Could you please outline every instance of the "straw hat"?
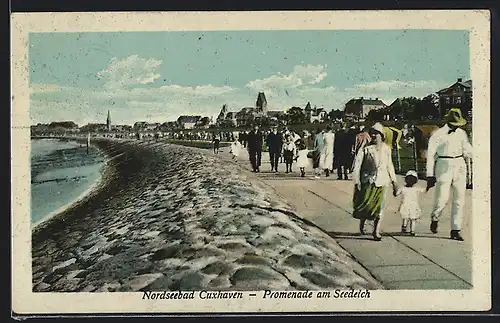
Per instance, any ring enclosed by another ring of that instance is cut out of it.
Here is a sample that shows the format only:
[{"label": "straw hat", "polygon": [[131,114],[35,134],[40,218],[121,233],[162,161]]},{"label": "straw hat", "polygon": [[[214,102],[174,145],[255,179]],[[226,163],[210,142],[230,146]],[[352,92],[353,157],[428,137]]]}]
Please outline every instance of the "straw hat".
[{"label": "straw hat", "polygon": [[446,122],[453,126],[458,127],[464,126],[467,122],[462,116],[462,114],[461,109],[457,108],[451,108],[448,112],[445,117]]}]

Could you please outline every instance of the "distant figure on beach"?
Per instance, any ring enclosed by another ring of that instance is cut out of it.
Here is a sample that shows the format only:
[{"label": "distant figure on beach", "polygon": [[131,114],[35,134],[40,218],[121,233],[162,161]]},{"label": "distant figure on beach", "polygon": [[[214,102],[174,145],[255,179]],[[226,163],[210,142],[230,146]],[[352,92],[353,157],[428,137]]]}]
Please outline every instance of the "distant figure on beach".
[{"label": "distant figure on beach", "polygon": [[461,127],[465,126],[467,122],[462,116],[460,108],[451,108],[445,117],[446,124],[434,132],[431,136],[428,144],[426,168],[427,176],[427,191],[432,187],[436,186],[434,206],[431,215],[431,222],[430,229],[432,233],[437,233],[439,219],[448,201],[451,189],[452,193],[451,224],[450,238],[454,240],[460,241],[464,240],[460,233],[462,224],[463,210],[465,202],[465,198],[467,177],[467,167],[466,160],[472,158],[472,147],[466,132]]},{"label": "distant figure on beach", "polygon": [[314,138],[313,149],[312,157],[313,161],[313,172],[315,176],[316,179],[319,179],[319,175],[321,174],[320,164],[321,152],[323,150],[324,144],[323,133],[324,135],[324,130],[317,129],[316,134]]},{"label": "distant figure on beach", "polygon": [[217,154],[219,153],[220,143],[221,139],[220,134],[216,134],[213,139],[213,150],[215,154]]},{"label": "distant figure on beach", "polygon": [[238,137],[235,137],[235,140],[231,143],[230,152],[232,156],[232,159],[236,159],[239,157],[242,147],[241,143],[239,141]]},{"label": "distant figure on beach", "polygon": [[384,131],[383,127],[380,123],[376,123],[370,130],[370,135],[372,139],[369,145],[361,149],[355,157],[353,176],[355,184],[353,199],[353,217],[360,220],[359,229],[361,234],[365,233],[364,228],[365,220],[374,221],[373,237],[375,241],[381,241],[381,223],[383,216],[383,211],[385,204],[387,186],[392,182],[393,193],[398,192],[397,180],[394,167],[391,156],[391,150],[384,142]]},{"label": "distant figure on beach", "polygon": [[333,159],[334,141],[335,137],[332,126],[328,124],[326,131],[323,135],[324,146],[321,152],[320,161],[320,167],[325,173],[327,178],[330,176],[330,170],[333,169]]},{"label": "distant figure on beach", "polygon": [[399,208],[399,212],[402,218],[402,223],[401,230],[404,234],[408,233],[412,236],[415,236],[415,229],[417,220],[420,218],[422,212],[419,203],[419,194],[426,192],[425,188],[421,187],[416,187],[415,185],[418,181],[418,176],[417,172],[413,170],[409,170],[405,176],[405,186],[397,191],[393,194],[396,196],[402,195],[402,200],[401,204]]},{"label": "distant figure on beach", "polygon": [[294,159],[297,154],[297,149],[295,143],[294,143],[292,135],[289,134],[286,138],[286,140],[283,146],[283,153],[285,161],[286,167],[286,173],[292,172],[292,168],[293,162]]},{"label": "distant figure on beach", "polygon": [[278,172],[279,161],[279,157],[281,153],[281,149],[283,144],[283,140],[281,134],[277,132],[277,127],[273,126],[270,133],[267,136],[266,142],[268,147],[269,155],[271,166],[271,171]]},{"label": "distant figure on beach", "polygon": [[305,140],[300,140],[299,143],[297,155],[297,165],[299,168],[301,173],[301,177],[305,177],[305,169],[307,168],[310,163],[308,156],[309,151],[305,142]]},{"label": "distant figure on beach", "polygon": [[260,172],[261,160],[262,149],[262,145],[263,137],[258,125],[255,125],[253,130],[248,133],[247,138],[249,158],[254,172]]}]

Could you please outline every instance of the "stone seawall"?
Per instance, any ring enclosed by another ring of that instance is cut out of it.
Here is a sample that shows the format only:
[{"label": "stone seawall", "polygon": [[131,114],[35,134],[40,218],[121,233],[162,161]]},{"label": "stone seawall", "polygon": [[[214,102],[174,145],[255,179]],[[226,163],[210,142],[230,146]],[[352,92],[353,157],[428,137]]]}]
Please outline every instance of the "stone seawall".
[{"label": "stone seawall", "polygon": [[264,186],[249,180],[247,173],[237,166],[214,155],[210,151],[152,141],[116,140],[102,139],[93,142],[109,154],[108,166],[100,187],[83,201],[36,228],[32,240],[33,290],[60,292],[114,292],[181,290],[304,290],[344,288],[375,289],[383,288],[378,282],[326,233],[300,219],[289,205]]}]

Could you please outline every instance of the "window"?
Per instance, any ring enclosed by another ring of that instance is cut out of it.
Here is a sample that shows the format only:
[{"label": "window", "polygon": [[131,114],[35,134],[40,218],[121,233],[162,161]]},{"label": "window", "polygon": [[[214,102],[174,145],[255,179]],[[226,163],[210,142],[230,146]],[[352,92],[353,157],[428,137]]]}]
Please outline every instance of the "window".
[{"label": "window", "polygon": [[461,96],[457,96],[456,98],[455,96],[455,103],[457,104],[461,104],[462,102],[462,97]]},{"label": "window", "polygon": [[445,102],[446,104],[450,104],[450,97],[445,97]]}]

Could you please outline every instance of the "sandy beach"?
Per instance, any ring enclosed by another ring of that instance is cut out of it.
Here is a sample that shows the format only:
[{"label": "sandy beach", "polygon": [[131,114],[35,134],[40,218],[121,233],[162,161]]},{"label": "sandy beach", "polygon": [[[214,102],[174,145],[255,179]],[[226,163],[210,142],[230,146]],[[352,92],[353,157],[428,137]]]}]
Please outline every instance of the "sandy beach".
[{"label": "sandy beach", "polygon": [[107,292],[185,290],[305,290],[341,288],[368,289],[383,288],[376,280],[327,234],[311,223],[302,220],[288,203],[235,164],[218,157],[206,150],[152,141],[118,140],[102,139],[93,142],[111,158],[97,188],[77,204],[35,228],[32,241],[33,290],[60,292]]}]

